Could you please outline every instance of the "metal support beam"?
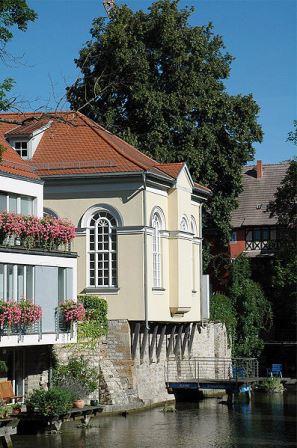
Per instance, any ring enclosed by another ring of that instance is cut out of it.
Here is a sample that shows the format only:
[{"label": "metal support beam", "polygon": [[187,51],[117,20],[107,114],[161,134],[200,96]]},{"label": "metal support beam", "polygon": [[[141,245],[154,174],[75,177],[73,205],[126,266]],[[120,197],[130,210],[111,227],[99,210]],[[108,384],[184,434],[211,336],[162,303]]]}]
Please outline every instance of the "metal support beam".
[{"label": "metal support beam", "polygon": [[174,324],[171,330],[169,341],[168,345],[167,350],[166,356],[169,357],[171,354],[173,350],[174,338],[176,328],[176,324],[175,326]]},{"label": "metal support beam", "polygon": [[184,356],[185,352],[188,340],[189,340],[190,330],[190,324],[187,324],[185,328],[184,336],[182,342],[181,353],[182,359]]},{"label": "metal support beam", "polygon": [[156,354],[157,362],[159,362],[162,348],[164,340],[164,338],[166,331],[166,325],[163,325],[161,331],[159,338],[159,341],[158,341]]},{"label": "metal support beam", "polygon": [[175,356],[181,355],[181,348],[182,340],[183,324],[180,324],[179,326],[177,335],[174,350]]},{"label": "metal support beam", "polygon": [[134,359],[135,358],[138,344],[139,338],[140,327],[140,323],[138,322],[137,322],[134,329],[134,332],[132,336],[132,340],[131,349],[132,359]]},{"label": "metal support beam", "polygon": [[197,323],[193,322],[195,323],[192,323],[192,325],[190,337],[188,343],[188,350],[190,356],[192,352],[192,350],[193,342],[195,334],[196,326],[197,328]]},{"label": "metal support beam", "polygon": [[158,329],[158,325],[156,324],[155,323],[152,335],[152,338],[149,347],[149,358],[150,364],[153,360],[153,358],[154,348],[156,344],[157,335]]},{"label": "metal support beam", "polygon": [[146,327],[145,326],[140,349],[140,358],[142,362],[144,355],[146,348],[148,336],[148,328]]}]

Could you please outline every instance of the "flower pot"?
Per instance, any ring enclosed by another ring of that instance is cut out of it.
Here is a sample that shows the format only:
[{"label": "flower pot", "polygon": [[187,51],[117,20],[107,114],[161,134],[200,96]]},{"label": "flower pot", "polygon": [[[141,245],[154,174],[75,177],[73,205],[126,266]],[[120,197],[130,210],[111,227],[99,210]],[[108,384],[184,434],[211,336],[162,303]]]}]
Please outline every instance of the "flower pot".
[{"label": "flower pot", "polygon": [[78,409],[83,409],[85,405],[85,401],[83,400],[76,400],[73,402],[73,406]]}]

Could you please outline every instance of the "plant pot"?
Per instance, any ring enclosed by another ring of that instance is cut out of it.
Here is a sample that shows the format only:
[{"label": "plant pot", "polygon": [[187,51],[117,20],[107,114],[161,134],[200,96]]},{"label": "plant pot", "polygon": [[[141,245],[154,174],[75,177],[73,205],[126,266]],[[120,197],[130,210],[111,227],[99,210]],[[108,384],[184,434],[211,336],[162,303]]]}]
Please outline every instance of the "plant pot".
[{"label": "plant pot", "polygon": [[76,400],[73,402],[73,406],[78,409],[83,409],[85,405],[85,401],[83,400]]}]

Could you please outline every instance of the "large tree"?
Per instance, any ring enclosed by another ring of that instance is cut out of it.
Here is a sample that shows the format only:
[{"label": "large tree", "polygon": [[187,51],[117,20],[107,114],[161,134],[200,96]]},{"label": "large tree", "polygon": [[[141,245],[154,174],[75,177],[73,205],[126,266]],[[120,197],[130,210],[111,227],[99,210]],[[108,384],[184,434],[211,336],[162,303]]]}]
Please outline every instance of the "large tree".
[{"label": "large tree", "polygon": [[222,38],[214,33],[212,23],[205,26],[192,26],[188,23],[193,9],[179,9],[177,0],[160,0],[153,3],[147,12],[141,11],[134,12],[125,5],[116,7],[111,11],[109,20],[102,18],[95,19],[91,31],[92,38],[82,49],[76,63],[82,75],[68,90],[68,99],[73,109],[79,110],[155,158],[163,162],[186,161],[194,178],[210,186],[214,193],[210,206],[209,217],[225,243],[228,238],[230,214],[236,203],[236,198],[241,189],[241,167],[254,158],[253,142],[262,140],[262,132],[257,120],[259,108],[251,95],[229,95],[223,83],[229,77],[232,58],[225,50]]},{"label": "large tree", "polygon": [[[0,60],[4,60],[6,53],[6,45],[13,37],[13,31],[15,27],[22,31],[26,30],[29,21],[34,21],[36,17],[36,13],[30,8],[25,0],[0,0]],[[7,96],[13,85],[13,81],[10,77],[4,80],[0,80],[0,111],[8,110],[11,104],[11,100]]]},{"label": "large tree", "polygon": [[[271,216],[275,216],[279,225],[282,230],[282,236],[281,243],[275,254],[272,270],[272,304],[273,302],[275,337],[281,337],[281,333],[288,333],[282,336],[296,339],[297,322],[296,318],[297,314],[297,233],[297,161],[292,160],[283,180],[275,195],[274,201],[271,202],[270,207]],[[295,143],[297,146],[296,131],[296,124],[295,127]]]}]

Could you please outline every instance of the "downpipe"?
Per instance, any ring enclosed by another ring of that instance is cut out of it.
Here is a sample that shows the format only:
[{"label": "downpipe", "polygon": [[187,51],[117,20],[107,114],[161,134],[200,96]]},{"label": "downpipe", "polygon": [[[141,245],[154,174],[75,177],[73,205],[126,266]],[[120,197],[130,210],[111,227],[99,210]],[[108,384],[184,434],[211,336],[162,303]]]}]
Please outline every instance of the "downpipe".
[{"label": "downpipe", "polygon": [[149,329],[148,318],[148,284],[147,280],[148,276],[147,269],[148,268],[147,257],[148,250],[147,249],[147,201],[146,192],[147,194],[146,186],[147,188],[146,181],[146,172],[144,172],[143,175],[143,209],[144,231],[144,284],[144,301],[145,323],[145,327],[148,331]]}]

